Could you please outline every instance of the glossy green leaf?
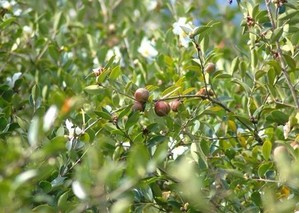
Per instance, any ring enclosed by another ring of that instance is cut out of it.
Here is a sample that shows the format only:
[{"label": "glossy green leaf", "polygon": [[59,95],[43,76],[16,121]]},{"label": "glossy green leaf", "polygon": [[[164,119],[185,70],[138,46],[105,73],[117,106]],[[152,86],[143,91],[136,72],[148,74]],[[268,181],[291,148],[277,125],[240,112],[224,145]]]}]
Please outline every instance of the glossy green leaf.
[{"label": "glossy green leaf", "polygon": [[288,120],[289,119],[288,115],[280,111],[276,110],[274,111],[273,111],[266,117],[267,121],[272,122],[274,122],[280,125],[284,125]]},{"label": "glossy green leaf", "polygon": [[90,85],[84,88],[84,89],[87,93],[92,94],[97,94],[101,92],[103,90],[101,86],[97,85]]},{"label": "glossy green leaf", "polygon": [[263,156],[265,160],[269,160],[272,149],[272,144],[269,140],[265,140],[264,144],[263,142],[262,150]]}]

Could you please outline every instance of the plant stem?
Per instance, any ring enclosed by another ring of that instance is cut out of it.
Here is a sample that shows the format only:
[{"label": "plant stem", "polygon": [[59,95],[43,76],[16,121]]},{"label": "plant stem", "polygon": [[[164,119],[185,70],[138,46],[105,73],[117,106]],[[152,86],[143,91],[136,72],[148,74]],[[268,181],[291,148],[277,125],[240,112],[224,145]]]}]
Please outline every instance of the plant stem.
[{"label": "plant stem", "polygon": [[[294,101],[297,109],[299,109],[299,101],[298,101],[296,92],[293,85],[292,84],[288,73],[287,72],[286,68],[286,64],[283,58],[283,56],[282,51],[278,40],[275,43],[277,47],[278,59],[279,59],[282,72],[286,80],[286,82],[290,90]],[[273,16],[271,12],[270,5],[269,5],[271,1],[269,0],[265,0],[266,8],[267,8],[268,16],[270,20],[272,27],[272,31],[274,31],[277,27],[275,22],[273,18]]]},{"label": "plant stem", "polygon": [[[234,112],[221,102],[209,96],[199,95],[178,95],[180,96],[166,97],[168,98],[157,99],[153,100],[154,102],[161,101],[177,99],[190,98],[198,98],[207,99],[212,102],[212,103],[217,105],[224,109],[226,111],[234,115],[235,115]],[[256,140],[260,143],[262,143],[262,140],[258,134],[258,132],[254,129],[252,128],[240,119],[239,117],[235,116],[236,119],[245,127],[253,134]]]},{"label": "plant stem", "polygon": [[[195,46],[197,52],[197,56],[200,62],[200,66],[202,75],[203,76],[204,86],[206,90],[207,92],[208,90],[208,85],[207,81],[205,77],[204,65],[201,55],[201,53],[202,55],[201,50],[198,43],[195,43],[197,42],[193,39],[192,41]],[[209,97],[208,91],[207,94]]]}]

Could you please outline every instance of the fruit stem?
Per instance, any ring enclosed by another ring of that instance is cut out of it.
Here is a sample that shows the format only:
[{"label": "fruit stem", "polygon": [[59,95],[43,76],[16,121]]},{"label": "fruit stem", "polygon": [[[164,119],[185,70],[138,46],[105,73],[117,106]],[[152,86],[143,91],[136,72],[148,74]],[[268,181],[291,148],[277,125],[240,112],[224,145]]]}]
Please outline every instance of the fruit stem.
[{"label": "fruit stem", "polygon": [[[299,103],[295,89],[291,82],[290,77],[287,71],[287,66],[285,60],[284,60],[282,51],[280,45],[279,41],[276,41],[275,43],[277,47],[278,58],[280,62],[281,70],[286,80],[286,82],[289,88],[291,93],[297,109],[299,109]],[[269,5],[271,1],[269,0],[265,0],[266,8],[267,8],[268,16],[270,20],[272,27],[272,31],[274,31],[277,27],[276,23],[275,22]]]},{"label": "fruit stem", "polygon": [[[200,64],[201,72],[203,77],[204,85],[205,88],[207,92],[208,90],[208,85],[207,81],[205,77],[204,64],[203,60],[201,56],[202,56],[202,53],[198,43],[196,42],[194,38],[193,37],[192,41],[195,46],[197,52],[197,56],[199,60]],[[207,94],[208,97],[211,95]]]},{"label": "fruit stem", "polygon": [[[160,101],[172,100],[175,99],[194,98],[198,98],[207,99],[212,102],[212,103],[217,105],[224,109],[226,111],[234,115],[236,114],[225,105],[221,102],[215,99],[210,96],[198,95],[180,95],[178,96],[169,97],[165,98],[152,100],[155,102]],[[258,132],[257,130],[252,128],[240,119],[239,117],[235,116],[236,119],[245,127],[252,133],[257,141],[261,144],[262,142],[262,140],[258,134]]]}]

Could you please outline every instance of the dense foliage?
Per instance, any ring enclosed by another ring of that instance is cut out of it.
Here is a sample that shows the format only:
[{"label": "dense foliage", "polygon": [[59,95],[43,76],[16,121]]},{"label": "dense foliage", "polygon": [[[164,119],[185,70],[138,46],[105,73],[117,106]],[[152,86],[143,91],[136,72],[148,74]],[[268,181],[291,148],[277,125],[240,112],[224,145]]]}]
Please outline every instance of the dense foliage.
[{"label": "dense foliage", "polygon": [[[298,87],[299,67],[299,2],[280,0],[195,1],[187,0],[70,0],[49,0],[37,1],[1,0],[0,8],[0,209],[6,212],[231,212],[293,212],[299,209],[299,139],[298,135],[299,113]],[[139,95],[134,92],[139,88],[143,88]]]}]

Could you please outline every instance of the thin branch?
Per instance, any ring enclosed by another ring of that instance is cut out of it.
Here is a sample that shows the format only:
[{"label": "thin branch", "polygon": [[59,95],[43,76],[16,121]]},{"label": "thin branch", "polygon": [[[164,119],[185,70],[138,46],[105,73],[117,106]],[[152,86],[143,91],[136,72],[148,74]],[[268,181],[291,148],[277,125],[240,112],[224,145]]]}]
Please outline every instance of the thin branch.
[{"label": "thin branch", "polygon": [[263,182],[275,183],[279,183],[281,182],[276,180],[264,179],[260,178],[256,179],[253,178],[248,180],[251,180]]},{"label": "thin branch", "polygon": [[[225,105],[221,102],[209,96],[199,95],[178,95],[180,96],[175,96],[161,99],[157,99],[153,100],[155,102],[165,100],[181,99],[186,98],[199,98],[206,99],[212,102],[212,103],[217,105],[224,109],[226,111],[234,115],[235,115],[235,113]],[[258,132],[252,128],[240,119],[239,117],[235,116],[236,119],[245,127],[253,134],[256,140],[260,143],[262,143],[262,140],[258,134]]]},{"label": "thin branch", "polygon": [[200,62],[201,73],[202,73],[204,84],[205,89],[208,96],[209,96],[208,89],[208,84],[206,79],[205,76],[204,66],[203,61],[201,55],[202,57],[202,53],[198,43],[193,39],[192,41],[195,46],[197,52],[197,56]]},{"label": "thin branch", "polygon": [[98,1],[100,5],[102,10],[102,14],[104,19],[104,23],[107,23],[109,18],[108,17],[108,10],[104,0],[98,0]]},{"label": "thin branch", "polygon": [[[294,101],[297,109],[299,109],[299,103],[295,89],[291,82],[289,74],[287,72],[286,68],[286,64],[283,58],[282,50],[281,49],[280,45],[278,41],[275,42],[277,47],[278,59],[279,59],[282,72],[286,80],[286,82],[290,90]],[[277,27],[272,14],[271,12],[270,5],[269,5],[271,1],[269,0],[265,0],[267,10],[270,21],[272,26],[272,28],[273,32],[276,28]]]}]

